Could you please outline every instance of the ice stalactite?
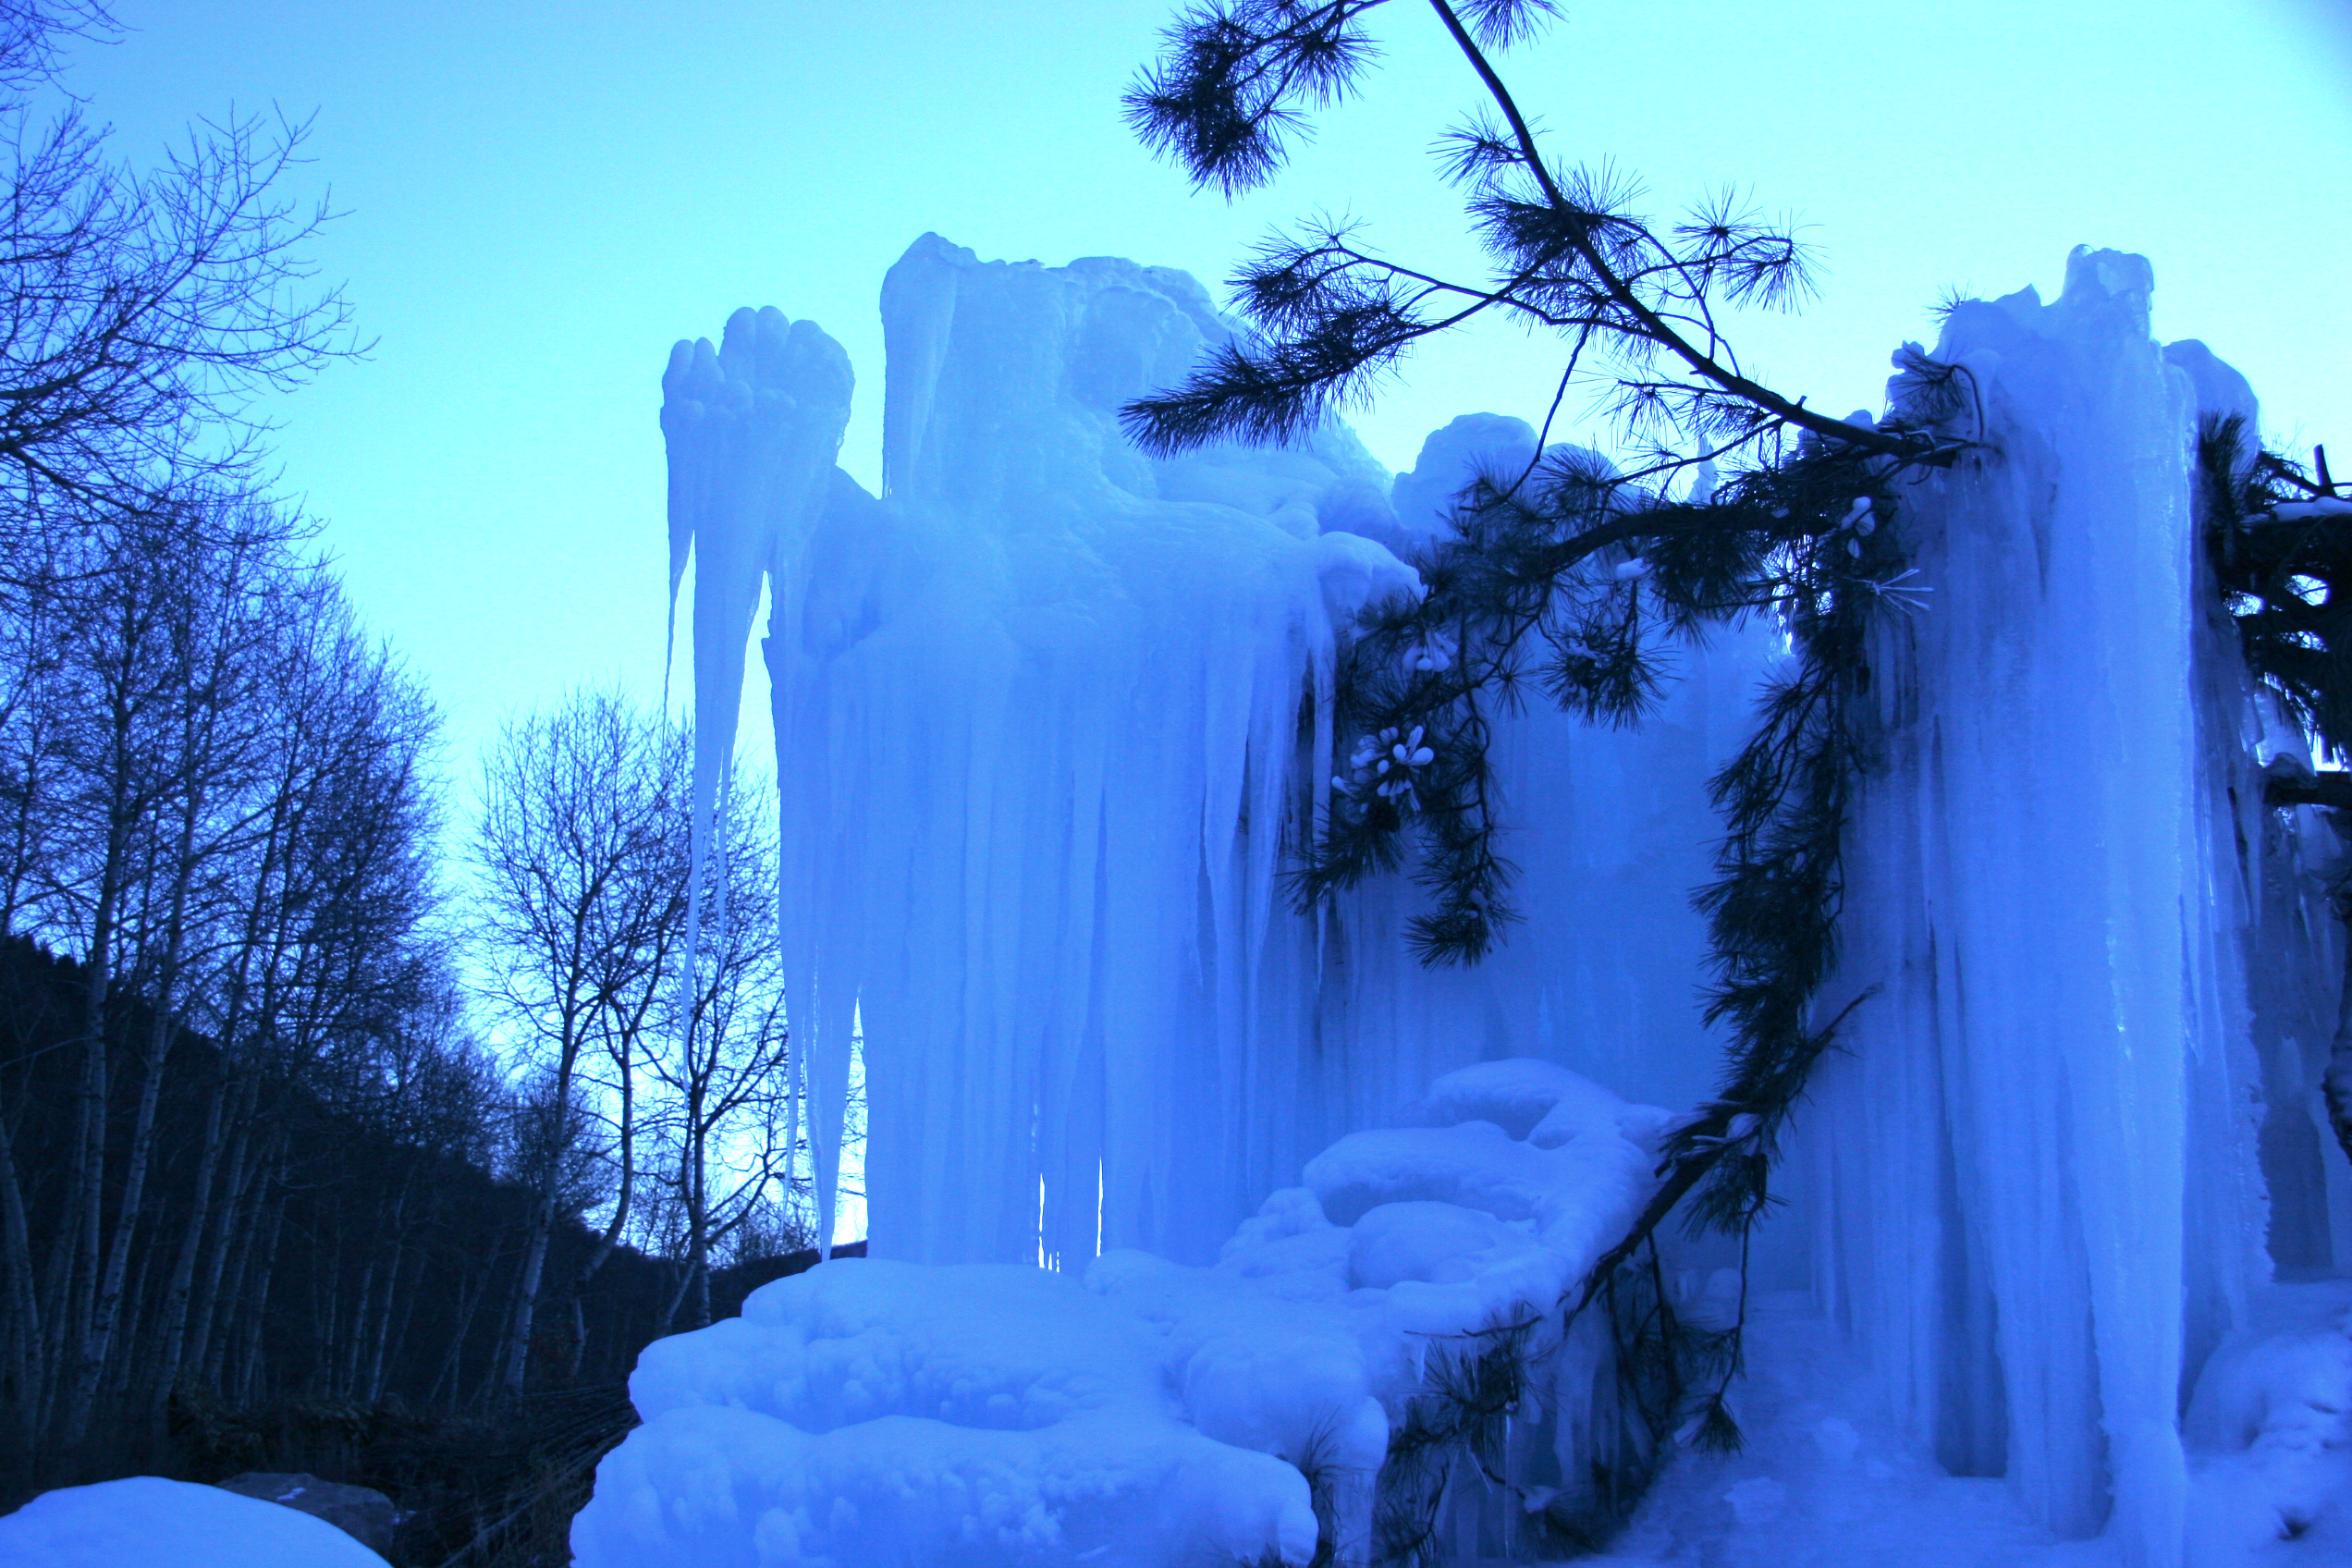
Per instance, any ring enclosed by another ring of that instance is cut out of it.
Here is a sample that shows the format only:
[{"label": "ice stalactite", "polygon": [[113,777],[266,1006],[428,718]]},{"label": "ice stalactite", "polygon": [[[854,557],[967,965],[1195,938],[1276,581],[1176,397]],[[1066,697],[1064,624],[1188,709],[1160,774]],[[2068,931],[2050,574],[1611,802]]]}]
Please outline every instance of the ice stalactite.
[{"label": "ice stalactite", "polygon": [[[711,862],[720,783],[733,752],[749,636],[764,586],[800,562],[818,521],[844,503],[836,459],[848,419],[854,377],[845,353],[814,322],[790,320],[773,307],[733,313],[716,349],[708,339],[676,344],[663,377],[662,422],[668,460],[668,509],[671,621],[690,556],[694,567],[692,638],[695,750],[692,776],[692,854],[698,868]],[[795,1016],[796,1061],[808,1075],[811,1145],[815,1152],[821,1240],[829,1245],[848,1068],[849,1023],[828,1035]],[[699,935],[704,877],[695,877],[689,930]]]}]

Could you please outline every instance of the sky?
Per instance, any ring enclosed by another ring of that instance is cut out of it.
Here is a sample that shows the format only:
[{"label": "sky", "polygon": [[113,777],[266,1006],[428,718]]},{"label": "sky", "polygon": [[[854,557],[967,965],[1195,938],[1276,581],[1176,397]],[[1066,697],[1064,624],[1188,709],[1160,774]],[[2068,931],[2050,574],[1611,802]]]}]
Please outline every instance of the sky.
[{"label": "sky", "polygon": [[[1420,264],[1473,271],[1455,199],[1438,179],[1427,148],[1476,97],[1428,9],[1406,1],[1376,14],[1386,62],[1273,187],[1231,205],[1145,154],[1121,122],[1119,97],[1173,10],[1171,0],[902,0],[888,5],[465,0],[116,0],[124,38],[73,50],[70,79],[129,163],[149,163],[193,120],[259,112],[311,121],[290,195],[330,198],[337,215],[310,251],[323,280],[344,284],[373,351],[273,403],[282,489],[319,517],[355,603],[425,680],[447,714],[449,766],[463,813],[479,748],[507,714],[610,680],[653,697],[662,684],[665,571],[658,374],[674,339],[716,334],[737,305],[771,305],[819,323],[848,348],[862,381],[843,464],[871,487],[878,472],[879,281],[890,262],[926,229],[996,258],[1124,255],[1219,282],[1268,230],[1322,213],[1361,219],[1365,240]],[[2344,0],[2175,0],[2157,4],[1822,0],[1786,8],[1722,0],[1563,0],[1563,20],[1506,58],[1505,72],[1562,159],[1613,163],[1662,214],[1728,185],[1801,224],[1821,266],[1820,293],[1800,316],[1744,320],[1737,342],[1772,385],[1826,409],[1879,408],[1891,349],[1933,335],[1932,307],[1948,293],[2055,292],[2075,243],[2138,250],[2155,263],[2158,335],[2200,337],[2250,375],[2276,438],[2352,442],[2352,6]],[[1558,362],[1551,345],[1501,328],[1426,349],[1355,424],[1381,461],[1409,468],[1422,436],[1457,413],[1488,410],[1539,419]],[[1600,433],[1572,408],[1571,436]]]}]

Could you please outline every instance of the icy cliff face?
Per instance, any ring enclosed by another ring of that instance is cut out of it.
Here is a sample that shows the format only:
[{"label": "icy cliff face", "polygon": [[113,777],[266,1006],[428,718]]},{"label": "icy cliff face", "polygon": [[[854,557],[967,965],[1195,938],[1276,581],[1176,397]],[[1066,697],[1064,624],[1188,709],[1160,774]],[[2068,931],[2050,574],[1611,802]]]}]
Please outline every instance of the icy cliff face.
[{"label": "icy cliff face", "polygon": [[1933,610],[1890,628],[1881,649],[1880,758],[1851,836],[1843,978],[1832,1005],[1872,985],[1806,1120],[1815,1277],[1831,1307],[1868,1349],[1919,1441],[1958,1475],[2005,1475],[2032,1514],[2064,1537],[2107,1530],[2132,1563],[2179,1562],[2187,1495],[2178,1415],[2186,1387],[2269,1269],[2256,1128],[2261,1072],[2248,1043],[2247,827],[2263,837],[2245,727],[2254,710],[2210,612],[2191,507],[2190,466],[2199,411],[2251,411],[2244,383],[2193,344],[2168,358],[2148,336],[2149,267],[2137,256],[2077,251],[2062,298],[2045,306],[2029,291],[1954,311],[1935,358],[1962,367],[1988,452],[1910,487],[1904,509]]}]

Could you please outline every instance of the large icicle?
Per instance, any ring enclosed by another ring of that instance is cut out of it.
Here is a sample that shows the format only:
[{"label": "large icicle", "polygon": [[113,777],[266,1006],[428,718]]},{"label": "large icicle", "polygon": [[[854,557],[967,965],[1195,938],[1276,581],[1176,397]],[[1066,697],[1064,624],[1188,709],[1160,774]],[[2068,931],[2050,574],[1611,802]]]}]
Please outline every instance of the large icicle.
[{"label": "large icicle", "polygon": [[[690,851],[697,869],[712,862],[719,790],[734,749],[748,639],[764,583],[784,563],[798,561],[827,502],[839,503],[839,472],[834,465],[849,415],[853,377],[846,354],[814,322],[790,320],[773,307],[734,312],[716,349],[707,338],[676,343],[664,374],[661,419],[668,454],[670,617],[673,638],[677,597],[691,554],[696,570],[692,614],[694,746]],[[821,1240],[829,1246],[847,1070],[847,1028],[830,1052],[810,1060],[807,1054],[820,1035],[797,1012],[793,1026],[813,1087],[810,1145],[815,1152]],[[700,934],[704,876],[696,876],[690,893],[689,951]]]}]

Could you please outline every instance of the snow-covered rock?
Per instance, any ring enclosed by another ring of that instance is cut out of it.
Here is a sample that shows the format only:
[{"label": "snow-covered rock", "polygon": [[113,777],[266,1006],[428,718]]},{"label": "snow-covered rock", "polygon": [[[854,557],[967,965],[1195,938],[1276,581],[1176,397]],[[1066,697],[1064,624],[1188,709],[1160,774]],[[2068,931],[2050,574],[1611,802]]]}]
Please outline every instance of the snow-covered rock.
[{"label": "snow-covered rock", "polygon": [[2258,1300],[2245,1327],[2218,1348],[2200,1375],[2183,1426],[2193,1469],[2189,1568],[2255,1568],[2259,1565],[2352,1562],[2352,1280],[2272,1286]]},{"label": "snow-covered rock", "polygon": [[297,1510],[209,1487],[148,1476],[47,1491],[0,1521],[0,1568],[386,1568],[385,1560],[337,1527]]},{"label": "snow-covered rock", "polygon": [[374,1550],[386,1549],[399,1523],[399,1513],[389,1496],[372,1488],[323,1480],[306,1473],[272,1473],[248,1472],[218,1483],[223,1489],[290,1508],[325,1521]]}]

